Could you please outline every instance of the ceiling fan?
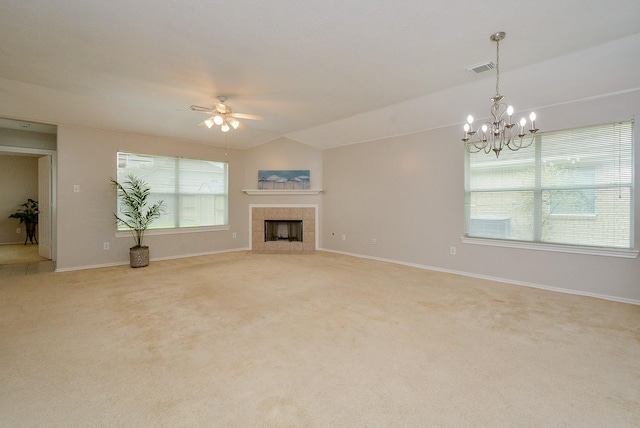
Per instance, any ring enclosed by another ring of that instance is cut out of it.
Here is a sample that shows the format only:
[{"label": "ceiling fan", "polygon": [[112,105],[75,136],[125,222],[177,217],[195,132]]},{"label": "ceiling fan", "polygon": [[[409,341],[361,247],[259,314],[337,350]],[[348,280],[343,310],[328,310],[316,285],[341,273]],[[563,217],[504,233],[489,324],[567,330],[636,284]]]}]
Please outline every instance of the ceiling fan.
[{"label": "ceiling fan", "polygon": [[239,113],[233,113],[230,107],[225,104],[227,98],[224,96],[217,96],[219,102],[212,107],[205,107],[194,105],[190,105],[190,110],[211,115],[212,116],[203,122],[208,128],[212,128],[215,125],[220,126],[221,132],[227,132],[232,128],[237,129],[240,124],[238,119],[259,120],[264,119],[258,115]]}]

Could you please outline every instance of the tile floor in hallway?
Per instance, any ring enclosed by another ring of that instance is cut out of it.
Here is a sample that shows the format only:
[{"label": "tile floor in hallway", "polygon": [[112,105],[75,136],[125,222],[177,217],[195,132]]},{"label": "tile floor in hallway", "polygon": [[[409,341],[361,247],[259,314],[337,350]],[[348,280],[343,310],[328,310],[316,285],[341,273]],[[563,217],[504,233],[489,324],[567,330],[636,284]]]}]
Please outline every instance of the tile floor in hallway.
[{"label": "tile floor in hallway", "polygon": [[53,262],[37,255],[37,246],[33,245],[11,245],[0,245],[0,281],[12,278],[16,276],[28,275],[55,271],[55,266]]}]

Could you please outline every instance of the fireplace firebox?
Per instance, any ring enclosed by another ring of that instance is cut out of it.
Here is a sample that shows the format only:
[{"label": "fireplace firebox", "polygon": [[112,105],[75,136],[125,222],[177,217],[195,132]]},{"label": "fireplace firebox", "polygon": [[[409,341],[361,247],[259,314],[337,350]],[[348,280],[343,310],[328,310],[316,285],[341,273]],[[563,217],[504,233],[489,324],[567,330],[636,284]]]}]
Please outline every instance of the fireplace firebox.
[{"label": "fireplace firebox", "polygon": [[303,242],[303,220],[264,220],[265,242],[275,241]]}]

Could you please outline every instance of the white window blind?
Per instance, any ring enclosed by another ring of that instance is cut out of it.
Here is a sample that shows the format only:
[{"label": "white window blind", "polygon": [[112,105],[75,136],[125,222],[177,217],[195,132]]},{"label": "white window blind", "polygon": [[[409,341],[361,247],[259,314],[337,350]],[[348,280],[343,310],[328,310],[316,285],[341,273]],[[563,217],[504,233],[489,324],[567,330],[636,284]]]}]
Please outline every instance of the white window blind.
[{"label": "white window blind", "polygon": [[164,200],[167,212],[151,225],[151,229],[219,226],[228,225],[228,164],[224,162],[178,158],[119,152],[118,156],[117,176],[118,181],[124,181],[127,175],[132,174],[146,182],[151,190],[149,200],[151,204],[158,200]]},{"label": "white window blind", "polygon": [[633,121],[538,134],[534,146],[514,152],[503,150],[498,158],[482,153],[468,154],[466,169],[466,236],[569,245],[629,249],[633,246]]}]

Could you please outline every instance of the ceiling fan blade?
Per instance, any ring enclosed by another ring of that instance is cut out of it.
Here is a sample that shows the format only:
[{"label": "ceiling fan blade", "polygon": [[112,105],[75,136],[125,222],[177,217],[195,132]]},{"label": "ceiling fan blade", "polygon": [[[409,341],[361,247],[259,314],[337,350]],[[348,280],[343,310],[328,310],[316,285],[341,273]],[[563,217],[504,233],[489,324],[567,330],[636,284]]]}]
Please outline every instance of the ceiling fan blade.
[{"label": "ceiling fan blade", "polygon": [[256,120],[263,120],[263,117],[259,115],[248,114],[240,113],[232,113],[231,116],[235,118],[241,119]]},{"label": "ceiling fan blade", "polygon": [[213,113],[212,109],[209,107],[205,107],[194,105],[192,105],[188,108],[191,110],[197,112],[199,112],[211,114]]},{"label": "ceiling fan blade", "polygon": [[216,110],[221,114],[223,114],[227,112],[227,108],[225,104],[221,103],[216,103],[215,106]]}]

